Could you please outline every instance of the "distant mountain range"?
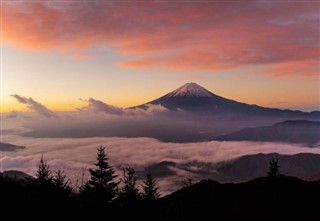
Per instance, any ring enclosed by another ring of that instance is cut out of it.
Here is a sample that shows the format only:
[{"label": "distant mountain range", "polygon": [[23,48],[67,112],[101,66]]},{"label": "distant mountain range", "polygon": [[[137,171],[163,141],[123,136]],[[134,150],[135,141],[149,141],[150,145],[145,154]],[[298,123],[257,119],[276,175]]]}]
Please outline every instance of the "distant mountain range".
[{"label": "distant mountain range", "polygon": [[268,126],[252,128],[248,128],[229,134],[221,136],[214,138],[214,140],[223,141],[257,141],[278,142],[297,143],[304,144],[310,146],[319,146],[320,138],[320,122],[301,120],[295,120],[293,121],[286,121],[276,124],[272,126]]},{"label": "distant mountain range", "polygon": [[218,165],[216,177],[220,180],[226,182],[239,182],[251,179],[255,177],[266,176],[266,172],[270,169],[268,167],[270,159],[277,159],[280,167],[279,170],[281,174],[288,176],[293,176],[297,177],[302,178],[313,175],[320,172],[320,154],[301,153],[293,155],[283,155],[275,153],[270,154],[263,154],[247,155],[231,161]]},{"label": "distant mountain range", "polygon": [[168,177],[176,175],[176,170],[188,172],[192,176],[215,180],[221,182],[241,182],[263,176],[266,176],[268,169],[270,159],[278,159],[280,167],[280,173],[289,176],[295,176],[301,178],[310,177],[314,176],[320,172],[320,154],[301,153],[293,155],[283,155],[275,153],[270,154],[259,154],[242,156],[236,159],[218,163],[189,162],[181,164],[168,161],[161,162],[157,164],[151,165],[145,168],[145,173],[151,173],[156,177]]},{"label": "distant mountain range", "polygon": [[7,143],[1,142],[0,142],[0,151],[14,151],[22,149],[26,148],[23,146],[19,146]]}]

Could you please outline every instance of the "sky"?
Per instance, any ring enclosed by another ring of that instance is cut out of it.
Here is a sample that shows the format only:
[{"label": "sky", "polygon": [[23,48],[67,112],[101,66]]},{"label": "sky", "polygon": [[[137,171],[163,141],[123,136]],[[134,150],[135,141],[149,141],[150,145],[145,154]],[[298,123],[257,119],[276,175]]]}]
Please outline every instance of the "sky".
[{"label": "sky", "polygon": [[1,6],[1,112],[28,111],[27,107],[11,95],[34,99],[54,111],[71,111],[84,106],[86,99],[93,98],[115,106],[128,107],[145,103],[161,96],[188,82],[195,82],[220,96],[251,104],[257,104],[262,106],[295,109],[307,111],[319,110],[320,96],[319,80],[320,36],[320,1],[277,1],[255,0],[229,1],[96,1],[84,0],[80,1],[38,0],[29,1],[3,0]]}]

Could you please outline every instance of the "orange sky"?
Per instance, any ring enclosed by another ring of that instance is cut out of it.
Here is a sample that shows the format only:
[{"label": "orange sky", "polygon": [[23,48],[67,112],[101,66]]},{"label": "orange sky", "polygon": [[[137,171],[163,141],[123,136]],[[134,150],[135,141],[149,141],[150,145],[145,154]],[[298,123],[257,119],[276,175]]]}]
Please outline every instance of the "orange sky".
[{"label": "orange sky", "polygon": [[268,1],[256,0],[234,1],[166,1],[162,2],[144,1],[119,2],[93,1],[56,1],[36,0],[27,2],[4,1],[1,6],[2,30],[2,98],[3,102],[2,111],[25,110],[9,95],[16,94],[34,98],[54,110],[72,110],[82,105],[80,98],[94,97],[111,104],[126,107],[146,102],[158,97],[174,89],[184,83],[193,81],[222,96],[244,102],[258,104],[264,106],[310,110],[319,109],[319,48],[320,42],[319,17],[320,3],[316,1]]}]

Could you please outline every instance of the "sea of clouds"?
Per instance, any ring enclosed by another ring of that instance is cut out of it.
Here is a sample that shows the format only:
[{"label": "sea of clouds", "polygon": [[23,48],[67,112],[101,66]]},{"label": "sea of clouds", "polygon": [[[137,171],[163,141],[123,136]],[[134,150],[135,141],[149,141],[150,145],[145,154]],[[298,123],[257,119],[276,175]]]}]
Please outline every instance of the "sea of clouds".
[{"label": "sea of clouds", "polygon": [[[149,106],[148,110],[136,109],[121,109],[91,98],[86,100],[87,105],[74,112],[59,113],[52,111],[33,99],[17,95],[12,95],[17,101],[27,106],[31,112],[27,113],[13,112],[2,115],[2,121],[1,142],[27,147],[17,151],[1,151],[0,167],[1,171],[10,170],[19,170],[34,176],[41,157],[48,162],[52,170],[64,170],[76,188],[89,177],[87,170],[95,164],[97,149],[100,145],[105,146],[110,162],[119,174],[123,165],[131,165],[140,175],[148,166],[167,161],[182,164],[191,162],[206,163],[218,163],[234,159],[248,154],[267,153],[277,153],[290,155],[300,153],[315,153],[320,154],[320,148],[311,148],[290,144],[254,142],[220,142],[216,141],[191,143],[182,143],[162,142],[157,139],[139,136],[139,133],[143,134],[148,132],[148,126],[152,124],[158,133],[175,136],[174,132],[182,128],[188,129],[189,125],[197,126],[197,117],[189,119],[188,114],[182,111],[169,111],[162,106],[154,105]],[[175,176],[162,177],[158,178],[159,185],[163,193],[169,193],[181,187],[181,181],[193,175],[189,171],[173,168]],[[133,133],[137,132],[136,137],[116,136],[125,128]],[[115,131],[114,136],[105,137],[99,136],[99,132],[108,130]],[[71,136],[62,136],[65,131],[74,132]],[[196,178],[201,180],[201,174]],[[189,133],[186,129],[183,133]],[[199,124],[204,123],[199,120]]]},{"label": "sea of clouds", "polygon": [[[119,171],[123,165],[131,165],[137,172],[143,171],[145,167],[164,161],[170,161],[178,164],[192,162],[216,163],[233,159],[244,155],[260,153],[277,153],[290,155],[303,152],[320,154],[320,148],[307,148],[296,145],[288,144],[262,143],[252,142],[218,142],[214,141],[210,142],[194,143],[166,143],[150,138],[119,138],[117,137],[107,138],[36,138],[24,137],[13,135],[3,135],[3,142],[11,143],[27,147],[19,151],[5,152],[1,152],[1,170],[19,170],[27,173],[31,175],[35,175],[41,156],[49,163],[52,170],[63,169],[73,182],[82,178],[82,172],[88,168],[92,168],[96,158],[97,148],[101,145],[106,146],[106,151],[108,155],[110,163]],[[178,175],[174,177],[164,177],[159,180],[162,192],[167,193],[179,188],[179,182],[192,175],[185,171],[175,171]],[[89,176],[86,172],[85,176]]]}]

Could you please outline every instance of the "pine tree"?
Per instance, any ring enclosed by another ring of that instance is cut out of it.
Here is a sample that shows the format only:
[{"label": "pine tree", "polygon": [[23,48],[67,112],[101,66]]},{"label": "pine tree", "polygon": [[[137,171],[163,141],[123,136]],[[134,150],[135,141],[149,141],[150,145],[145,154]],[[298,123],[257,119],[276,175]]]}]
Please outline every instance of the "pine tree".
[{"label": "pine tree", "polygon": [[142,194],[145,199],[149,200],[153,200],[159,198],[161,194],[160,193],[158,189],[160,189],[156,186],[156,182],[155,180],[152,176],[151,174],[147,174],[147,176],[145,180],[143,182],[142,188],[143,192]]},{"label": "pine tree", "polygon": [[271,159],[273,160],[269,161],[269,168],[268,177],[270,177],[274,178],[279,176],[279,170],[280,166],[278,164],[278,159]]},{"label": "pine tree", "polygon": [[52,179],[50,168],[46,161],[45,162],[42,155],[38,169],[36,175],[36,181],[40,184],[45,185],[52,184],[52,183],[53,177]]},{"label": "pine tree", "polygon": [[115,173],[112,167],[109,165],[107,156],[105,152],[105,147],[101,146],[100,146],[97,151],[98,151],[97,156],[97,163],[95,163],[96,169],[89,169],[90,174],[91,176],[87,186],[95,192],[97,196],[99,195],[104,198],[104,201],[108,203],[112,201],[116,195],[117,191],[117,187],[118,183],[113,181],[116,177]]},{"label": "pine tree", "polygon": [[60,189],[67,190],[67,191],[71,191],[70,182],[68,178],[67,180],[65,173],[64,175],[64,171],[58,170],[56,171],[55,172],[55,176],[53,178],[53,182],[54,186]]}]

